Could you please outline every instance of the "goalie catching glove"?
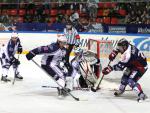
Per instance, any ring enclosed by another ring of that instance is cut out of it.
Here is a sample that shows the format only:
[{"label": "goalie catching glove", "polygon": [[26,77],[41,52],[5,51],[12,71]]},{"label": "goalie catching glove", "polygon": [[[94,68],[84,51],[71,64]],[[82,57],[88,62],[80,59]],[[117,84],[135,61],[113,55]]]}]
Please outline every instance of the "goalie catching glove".
[{"label": "goalie catching glove", "polygon": [[106,67],[102,70],[102,72],[105,76],[106,75],[110,73],[113,69],[110,65]]}]

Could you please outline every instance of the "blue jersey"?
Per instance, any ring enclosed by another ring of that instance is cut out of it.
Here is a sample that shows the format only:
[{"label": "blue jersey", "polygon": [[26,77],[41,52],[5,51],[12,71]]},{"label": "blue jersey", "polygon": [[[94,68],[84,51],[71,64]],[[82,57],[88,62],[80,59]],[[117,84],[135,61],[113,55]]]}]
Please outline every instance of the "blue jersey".
[{"label": "blue jersey", "polygon": [[8,43],[3,47],[2,46],[1,53],[1,57],[5,59],[9,59],[7,60],[12,61],[14,58],[15,53],[18,51],[18,48],[22,48],[21,43],[19,37],[16,42],[12,41],[12,39],[10,39]]},{"label": "blue jersey", "polygon": [[34,49],[32,51],[35,55],[38,54],[44,54],[42,58],[41,64],[44,65],[50,65],[50,63],[53,63],[55,65],[59,65],[59,64],[63,59],[65,56],[66,52],[66,48],[60,48],[58,44],[59,43],[53,43],[51,44],[46,46],[42,46]]},{"label": "blue jersey", "polygon": [[121,55],[121,59],[117,64],[113,66],[114,70],[122,70],[126,67],[132,70],[136,70],[141,72],[142,74],[147,67],[147,63],[146,58],[142,52],[140,51],[134,46],[130,44],[129,45],[126,51]]}]

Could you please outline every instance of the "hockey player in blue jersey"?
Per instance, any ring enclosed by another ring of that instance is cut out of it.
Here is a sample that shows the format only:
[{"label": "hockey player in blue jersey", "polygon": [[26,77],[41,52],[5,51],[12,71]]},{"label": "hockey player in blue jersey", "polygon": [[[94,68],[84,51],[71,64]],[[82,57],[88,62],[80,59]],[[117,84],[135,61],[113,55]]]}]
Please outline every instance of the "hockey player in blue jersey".
[{"label": "hockey player in blue jersey", "polygon": [[64,94],[64,92],[62,88],[63,86],[64,88],[65,86],[65,77],[67,73],[63,73],[65,72],[61,69],[60,68],[60,62],[62,62],[66,54],[66,50],[65,46],[67,43],[67,38],[64,36],[62,35],[57,38],[57,42],[55,43],[53,43],[47,46],[44,46],[38,47],[30,51],[29,52],[26,56],[27,59],[30,60],[37,55],[42,54],[43,54],[43,56],[41,62],[41,67],[51,76],[58,82],[62,87],[61,87],[58,88],[58,94],[59,96]]},{"label": "hockey player in blue jersey", "polygon": [[102,70],[102,73],[105,75],[109,74],[110,72],[114,70],[115,71],[121,71],[125,70],[121,79],[121,83],[119,88],[120,89],[113,94],[116,96],[118,96],[124,93],[126,86],[129,85],[132,89],[138,96],[138,101],[145,100],[147,97],[144,93],[142,89],[140,83],[139,85],[138,81],[144,74],[148,68],[147,63],[147,62],[146,58],[142,52],[138,50],[135,46],[131,45],[127,40],[123,38],[124,39],[119,40],[119,41],[116,48],[112,52],[109,56],[109,60],[113,61],[116,57],[118,53],[121,53],[121,60],[116,64],[112,66],[108,66]]},{"label": "hockey player in blue jersey", "polygon": [[0,55],[0,59],[2,67],[2,74],[1,81],[7,82],[11,80],[7,78],[9,69],[12,64],[15,73],[15,77],[19,79],[23,79],[23,77],[19,74],[18,67],[20,63],[20,62],[16,57],[15,59],[15,54],[17,51],[20,55],[22,52],[22,48],[20,40],[18,37],[18,34],[14,32],[13,32],[11,36],[11,38],[6,45],[2,45],[4,46],[1,48]]}]

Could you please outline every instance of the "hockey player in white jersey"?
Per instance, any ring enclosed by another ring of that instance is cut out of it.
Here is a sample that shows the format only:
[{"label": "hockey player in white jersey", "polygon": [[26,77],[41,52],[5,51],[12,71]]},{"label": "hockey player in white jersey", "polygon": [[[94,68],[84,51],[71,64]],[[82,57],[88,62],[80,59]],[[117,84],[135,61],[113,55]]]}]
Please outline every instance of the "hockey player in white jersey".
[{"label": "hockey player in white jersey", "polygon": [[62,35],[57,38],[57,42],[53,43],[50,44],[50,45],[38,47],[30,51],[29,52],[26,56],[27,59],[30,60],[37,55],[42,54],[43,54],[43,56],[41,62],[41,67],[51,76],[61,85],[61,86],[63,86],[58,88],[58,95],[60,96],[65,95],[65,90],[64,92],[63,88],[61,87],[65,87],[65,78],[67,75],[67,73],[63,73],[65,72],[60,68],[60,62],[62,62],[66,54],[66,50],[65,46],[67,43],[67,38],[64,36]]},{"label": "hockey player in white jersey", "polygon": [[16,57],[15,59],[15,54],[17,51],[20,55],[22,52],[22,48],[20,40],[18,37],[18,34],[15,32],[14,31],[11,35],[11,38],[6,45],[3,45],[0,52],[0,57],[2,68],[2,74],[1,81],[7,82],[11,80],[7,78],[9,69],[12,64],[14,70],[15,76],[15,77],[19,79],[23,79],[23,77],[19,74],[18,67],[20,63],[20,62]]},{"label": "hockey player in white jersey", "polygon": [[119,88],[120,89],[113,94],[116,96],[118,96],[124,93],[126,86],[129,85],[138,96],[138,101],[145,100],[147,97],[144,93],[142,89],[140,83],[139,85],[138,81],[144,74],[148,68],[146,58],[143,53],[139,51],[136,47],[132,45],[125,39],[120,39],[117,46],[112,52],[109,56],[109,60],[113,61],[119,52],[120,54],[121,52],[121,60],[116,64],[112,66],[110,66],[110,65],[102,70],[103,74],[106,75],[110,73],[110,72],[114,70],[115,71],[121,71],[125,70],[121,79],[121,83]]}]

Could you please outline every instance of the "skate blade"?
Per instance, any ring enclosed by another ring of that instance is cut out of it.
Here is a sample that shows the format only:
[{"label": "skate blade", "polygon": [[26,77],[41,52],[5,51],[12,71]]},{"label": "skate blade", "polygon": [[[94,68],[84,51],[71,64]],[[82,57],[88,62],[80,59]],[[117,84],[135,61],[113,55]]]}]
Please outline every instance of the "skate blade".
[{"label": "skate blade", "polygon": [[144,99],[146,100],[138,100],[137,102],[139,103],[150,102],[150,99],[148,98]]},{"label": "skate blade", "polygon": [[24,79],[20,79],[16,78],[16,81],[22,81]]},{"label": "skate blade", "polygon": [[2,84],[9,83],[12,81],[0,81]]}]

